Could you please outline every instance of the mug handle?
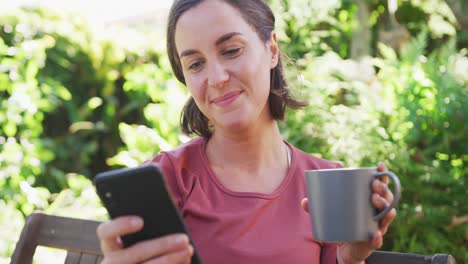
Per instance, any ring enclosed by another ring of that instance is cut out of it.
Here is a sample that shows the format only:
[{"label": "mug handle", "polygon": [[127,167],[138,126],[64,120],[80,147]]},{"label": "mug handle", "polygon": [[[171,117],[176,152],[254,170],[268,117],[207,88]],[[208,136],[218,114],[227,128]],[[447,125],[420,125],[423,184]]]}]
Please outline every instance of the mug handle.
[{"label": "mug handle", "polygon": [[395,185],[394,194],[394,199],[390,205],[383,210],[378,214],[372,217],[375,221],[379,220],[385,216],[388,212],[398,204],[401,194],[401,187],[399,179],[393,172],[388,171],[386,172],[377,172],[372,176],[377,179],[383,176],[388,176],[391,178]]}]

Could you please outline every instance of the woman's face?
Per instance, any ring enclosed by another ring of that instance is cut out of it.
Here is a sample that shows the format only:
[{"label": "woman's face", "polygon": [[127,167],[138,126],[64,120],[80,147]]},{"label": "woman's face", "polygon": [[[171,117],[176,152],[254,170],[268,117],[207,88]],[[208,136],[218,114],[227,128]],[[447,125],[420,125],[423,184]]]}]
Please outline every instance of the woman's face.
[{"label": "woman's face", "polygon": [[208,0],[187,11],[181,16],[176,26],[175,41],[181,63],[186,84],[198,107],[217,129],[224,129],[232,132],[249,127],[261,125],[273,120],[267,103],[270,89],[270,70],[277,65],[278,48],[276,38],[273,33],[266,44],[261,40],[255,31],[244,19],[239,11],[223,1],[216,1]]}]

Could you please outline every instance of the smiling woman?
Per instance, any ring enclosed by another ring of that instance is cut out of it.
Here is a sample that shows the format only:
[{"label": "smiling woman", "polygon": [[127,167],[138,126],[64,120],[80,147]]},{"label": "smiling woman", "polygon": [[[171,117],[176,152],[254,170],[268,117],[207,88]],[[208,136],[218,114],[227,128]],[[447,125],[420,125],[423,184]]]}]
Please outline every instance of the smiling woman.
[{"label": "smiling woman", "polygon": [[[222,12],[216,12],[228,4],[221,2],[214,2],[209,5],[199,5],[180,17],[176,29],[175,40],[176,50],[180,52],[180,59],[185,83],[193,97],[196,104],[203,114],[216,128],[216,133],[230,133],[235,133],[247,129],[263,129],[263,125],[269,125],[272,119],[267,102],[270,88],[269,86],[270,70],[277,65],[278,47],[274,33],[270,37],[264,44],[252,28],[246,23],[239,11],[233,8],[227,8]],[[210,27],[210,30],[199,30]],[[206,17],[207,13],[214,14]]]},{"label": "smiling woman", "polygon": [[[268,104],[272,118],[279,120],[283,120],[286,107],[299,108],[305,105],[291,97],[284,78],[281,56],[274,31],[275,18],[269,7],[263,3],[259,4],[254,1],[226,1],[232,8],[228,11],[231,16],[227,18],[223,18],[224,13],[220,13],[215,10],[207,10],[207,12],[214,12],[218,16],[209,18],[201,14],[202,19],[186,24],[191,27],[184,30],[193,30],[195,37],[200,38],[200,34],[204,32],[214,34],[214,24],[220,31],[229,23],[240,23],[239,25],[229,24],[233,30],[238,26],[248,29],[244,34],[236,31],[228,32],[225,27],[226,34],[212,43],[224,52],[223,57],[235,59],[235,62],[242,61],[250,66],[256,61],[248,61],[252,58],[245,57],[256,52],[255,47],[263,51],[270,52],[272,57],[267,61],[263,61],[265,66],[270,65],[268,72],[270,80],[264,80],[263,85],[270,83],[271,88],[269,91]],[[191,4],[179,4],[178,10],[174,8],[169,17],[167,36],[168,41],[167,48],[174,73],[178,80],[187,85],[186,74],[180,60],[187,61],[184,55],[202,55],[201,51],[196,52],[195,50],[181,51],[181,47],[176,46],[176,24],[183,13],[189,8]],[[188,134],[195,134],[208,137],[211,133],[207,116],[201,113],[195,103],[194,98],[190,98],[183,112],[182,129]],[[236,58],[241,54],[245,52],[240,60]],[[195,67],[201,66],[200,62],[196,62]],[[273,45],[267,51],[267,44]],[[223,26],[219,25],[220,21],[224,22]],[[190,73],[194,72],[193,64]],[[222,75],[214,76],[222,79]],[[244,66],[237,63],[240,68]],[[183,27],[182,22],[178,27]],[[196,4],[200,1],[191,2]],[[204,30],[210,28],[209,32]],[[191,19],[192,16],[185,19]]]},{"label": "smiling woman", "polygon": [[[381,246],[384,233],[395,216],[394,209],[380,221],[380,228],[368,242],[338,244],[315,241],[310,229],[305,186],[304,171],[340,167],[339,163],[324,160],[305,153],[283,140],[276,122],[283,119],[287,108],[298,108],[305,105],[291,97],[283,75],[280,52],[274,28],[275,18],[269,7],[261,0],[179,0],[174,2],[169,17],[167,36],[167,47],[174,74],[188,89],[191,95],[183,112],[182,127],[187,134],[196,134],[200,136],[170,151],[162,152],[151,160],[160,166],[178,207],[186,223],[203,263],[337,263],[361,263],[371,254],[372,250]],[[130,263],[148,261],[160,263],[189,263],[194,249],[186,236],[177,235],[158,238],[139,243],[129,248],[123,248],[117,237],[140,230],[144,224],[140,218],[134,216],[118,217],[99,226],[98,232],[105,257],[104,263]],[[394,199],[385,182],[376,180],[373,185],[373,205],[381,209]],[[378,170],[385,170],[385,166],[380,165]]]}]

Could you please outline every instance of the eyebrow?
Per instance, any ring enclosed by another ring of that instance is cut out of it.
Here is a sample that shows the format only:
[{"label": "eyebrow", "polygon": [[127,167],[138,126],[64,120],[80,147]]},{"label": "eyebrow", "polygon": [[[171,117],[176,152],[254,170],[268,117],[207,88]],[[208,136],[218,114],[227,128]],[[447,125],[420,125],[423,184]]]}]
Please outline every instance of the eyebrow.
[{"label": "eyebrow", "polygon": [[[236,32],[230,32],[232,33],[228,33],[222,36],[216,40],[215,45],[218,46],[234,37],[234,36],[241,35],[242,35],[242,33]],[[181,58],[185,56],[189,56],[193,54],[198,53],[198,51],[196,50],[190,49],[192,50],[186,50],[182,52],[179,56]]]}]

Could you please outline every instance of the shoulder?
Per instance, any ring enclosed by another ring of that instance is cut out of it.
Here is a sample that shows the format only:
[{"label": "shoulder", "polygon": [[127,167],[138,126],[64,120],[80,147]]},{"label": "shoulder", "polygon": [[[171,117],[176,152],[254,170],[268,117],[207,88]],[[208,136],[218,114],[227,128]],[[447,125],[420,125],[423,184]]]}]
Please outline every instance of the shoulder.
[{"label": "shoulder", "polygon": [[338,161],[333,161],[324,159],[311,154],[305,152],[289,144],[291,147],[293,154],[293,158],[295,161],[297,166],[298,166],[304,169],[322,169],[339,168],[343,167],[342,163]]},{"label": "shoulder", "polygon": [[190,192],[197,181],[197,177],[203,169],[202,157],[205,144],[205,139],[201,138],[195,138],[169,151],[163,151],[148,162],[156,163],[162,170],[167,183],[169,186],[176,202],[180,209],[187,198]]},{"label": "shoulder", "polygon": [[203,150],[205,143],[205,139],[200,137],[191,140],[171,150],[167,151],[162,151],[151,160],[151,162],[155,162],[160,164],[162,166],[168,166],[166,165],[177,166],[184,165],[195,157],[198,158]]}]

